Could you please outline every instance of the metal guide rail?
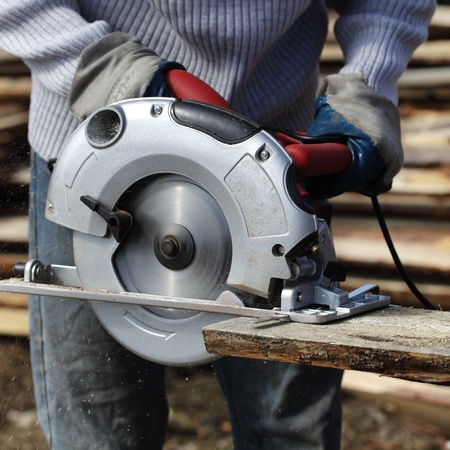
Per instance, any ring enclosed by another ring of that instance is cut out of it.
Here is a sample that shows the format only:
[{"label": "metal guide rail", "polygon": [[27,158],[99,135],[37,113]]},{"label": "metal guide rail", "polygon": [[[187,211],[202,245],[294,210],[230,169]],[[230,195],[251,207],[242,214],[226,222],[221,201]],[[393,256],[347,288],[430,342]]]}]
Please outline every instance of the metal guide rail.
[{"label": "metal guide rail", "polygon": [[[289,310],[281,308],[265,309],[249,307],[224,300],[210,300],[180,297],[172,297],[142,293],[126,292],[115,292],[104,290],[83,289],[79,287],[79,282],[75,267],[56,265],[47,266],[39,265],[35,261],[27,263],[24,273],[26,279],[34,279],[34,281],[26,281],[19,278],[13,278],[0,281],[0,291],[64,298],[71,298],[89,301],[137,305],[145,307],[153,307],[231,315],[231,316],[252,317],[261,320],[281,320],[308,323],[324,323],[343,318],[385,306],[390,303],[390,297],[374,294],[378,289],[376,285],[367,284],[349,293],[344,304],[331,308],[323,306],[309,307],[296,310]],[[48,268],[49,274],[36,273],[36,268]],[[48,282],[33,282],[40,278]]]}]

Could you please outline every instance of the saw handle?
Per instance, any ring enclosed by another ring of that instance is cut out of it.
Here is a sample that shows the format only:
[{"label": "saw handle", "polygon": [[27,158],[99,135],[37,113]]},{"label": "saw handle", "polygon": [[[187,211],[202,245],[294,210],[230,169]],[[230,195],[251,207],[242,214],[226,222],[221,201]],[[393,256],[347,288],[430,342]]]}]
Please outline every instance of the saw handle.
[{"label": "saw handle", "polygon": [[352,158],[351,153],[348,147],[341,143],[326,142],[322,143],[304,144],[300,143],[287,145],[285,148],[292,158],[294,163],[302,177],[313,177],[338,173],[344,171],[350,163]]},{"label": "saw handle", "polygon": [[186,99],[200,101],[231,110],[232,108],[226,100],[210,86],[194,75],[186,71],[178,69],[173,69],[166,72],[165,79],[167,87],[171,90],[175,97],[182,99]]},{"label": "saw handle", "polygon": [[[345,144],[329,142],[323,143],[304,144],[295,139],[278,132],[276,137],[290,155],[301,176],[306,177],[311,177],[338,173],[344,170],[349,164],[351,160],[351,152]],[[168,87],[177,98],[193,100],[199,101],[227,109],[232,109],[229,103],[218,93],[206,83],[194,75],[186,71],[178,69],[173,69],[166,72],[165,76],[165,80]]]},{"label": "saw handle", "polygon": [[[348,146],[340,142],[333,142],[333,138],[338,140],[341,136],[329,136],[329,142],[322,142],[306,143],[301,141],[302,136],[311,140],[311,137],[306,136],[306,132],[298,131],[294,133],[299,138],[280,132],[276,133],[275,137],[291,156],[296,167],[302,177],[312,177],[332,174],[341,172],[346,169],[352,160],[352,156]],[[312,139],[326,139],[324,136]]]}]

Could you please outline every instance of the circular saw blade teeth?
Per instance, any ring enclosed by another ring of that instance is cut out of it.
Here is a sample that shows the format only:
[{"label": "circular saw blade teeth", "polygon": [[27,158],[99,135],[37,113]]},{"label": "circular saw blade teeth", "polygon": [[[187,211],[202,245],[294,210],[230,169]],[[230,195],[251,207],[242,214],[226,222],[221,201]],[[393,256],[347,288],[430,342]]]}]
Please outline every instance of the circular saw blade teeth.
[{"label": "circular saw blade teeth", "polygon": [[[216,299],[225,288],[231,260],[231,238],[226,219],[218,204],[211,195],[187,178],[174,175],[164,175],[141,184],[137,189],[133,189],[133,194],[121,201],[134,218],[134,224],[126,239],[118,248],[114,257],[114,264],[119,278],[127,291],[143,292],[162,295],[212,299]],[[190,316],[190,312],[172,311],[169,316],[176,318]],[[170,312],[158,310],[156,313],[166,315]]]}]

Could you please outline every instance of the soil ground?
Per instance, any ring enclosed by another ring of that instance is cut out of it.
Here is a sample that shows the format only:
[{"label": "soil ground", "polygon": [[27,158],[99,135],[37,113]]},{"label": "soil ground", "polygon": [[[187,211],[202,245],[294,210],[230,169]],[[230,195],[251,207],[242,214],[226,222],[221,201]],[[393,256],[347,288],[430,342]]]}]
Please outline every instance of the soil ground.
[{"label": "soil ground", "polygon": [[[169,426],[164,450],[193,450],[232,449],[231,429],[227,417],[226,406],[215,378],[208,366],[200,368],[185,370],[171,368],[167,372],[168,395],[170,406]],[[344,394],[344,416],[342,450],[442,450],[449,449],[444,430],[439,429],[432,425],[399,413],[392,404],[376,402],[366,402]],[[47,450],[48,446],[37,422],[32,386],[28,342],[24,339],[0,338],[0,450]]]}]

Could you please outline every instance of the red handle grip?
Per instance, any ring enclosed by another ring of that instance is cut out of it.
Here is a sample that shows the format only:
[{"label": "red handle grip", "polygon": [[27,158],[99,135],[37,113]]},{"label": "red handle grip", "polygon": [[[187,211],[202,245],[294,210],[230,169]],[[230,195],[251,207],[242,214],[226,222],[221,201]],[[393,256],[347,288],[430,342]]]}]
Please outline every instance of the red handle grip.
[{"label": "red handle grip", "polygon": [[347,168],[351,161],[351,154],[349,149],[346,145],[339,143],[328,143],[306,144],[296,143],[298,144],[290,144],[285,147],[287,151],[290,155],[301,176],[308,177],[326,175],[341,172]]},{"label": "red handle grip", "polygon": [[177,69],[173,69],[166,72],[165,76],[165,80],[168,87],[177,98],[195,100],[232,110],[231,107],[223,97],[207,84],[192,74],[186,71]]}]

